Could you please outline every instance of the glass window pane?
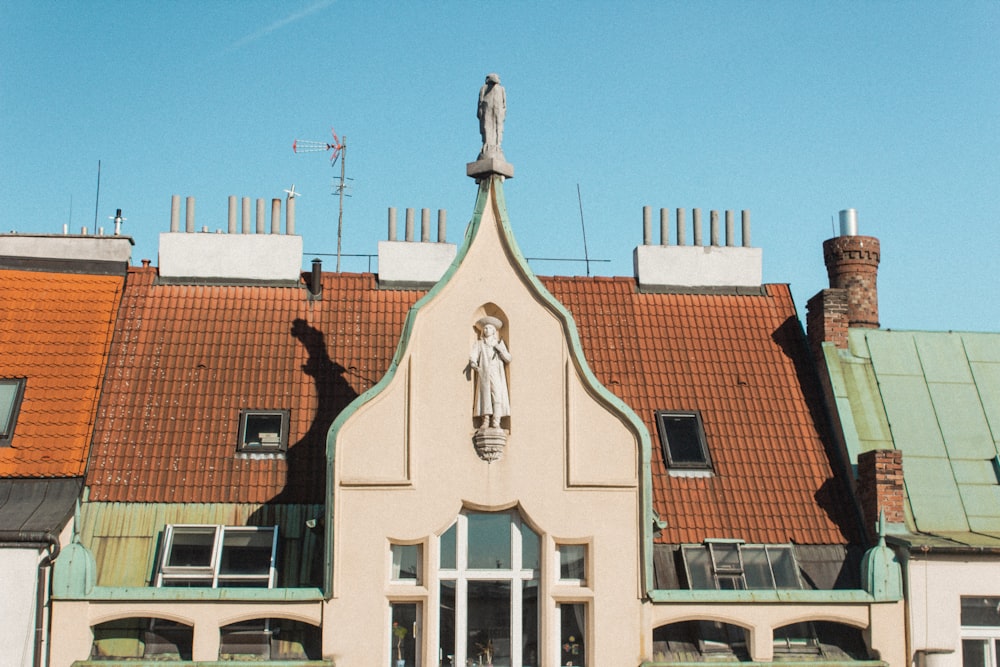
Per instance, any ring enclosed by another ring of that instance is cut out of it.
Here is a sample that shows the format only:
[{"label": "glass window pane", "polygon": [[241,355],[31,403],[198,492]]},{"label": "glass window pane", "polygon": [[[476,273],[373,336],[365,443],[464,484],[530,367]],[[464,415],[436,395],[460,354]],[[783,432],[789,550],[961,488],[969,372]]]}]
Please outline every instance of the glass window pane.
[{"label": "glass window pane", "polygon": [[985,627],[1000,626],[1000,597],[962,596],[961,601],[961,625],[966,626],[972,626]]},{"label": "glass window pane", "polygon": [[440,536],[440,569],[454,569],[457,567],[456,558],[456,545],[457,523],[451,526]]},{"label": "glass window pane", "polygon": [[212,557],[216,530],[212,527],[206,528],[190,528],[174,529],[172,537],[172,542],[166,565],[172,567],[213,567]]},{"label": "glass window pane", "polygon": [[538,580],[531,580],[523,583],[522,592],[522,609],[521,613],[522,623],[522,634],[521,638],[522,654],[522,663],[524,667],[535,667],[539,665],[538,636],[539,619],[538,614]]},{"label": "glass window pane", "polygon": [[711,543],[710,549],[714,558],[714,564],[717,572],[737,573],[741,573],[742,569],[740,555],[740,549],[738,544],[718,543]]},{"label": "glass window pane", "polygon": [[482,513],[468,514],[468,568],[473,569],[509,569],[511,565],[511,516],[506,513],[486,514]]},{"label": "glass window pane", "polygon": [[962,653],[963,667],[990,667],[988,660],[988,641],[981,639],[962,639]]},{"label": "glass window pane", "polygon": [[440,587],[440,603],[439,634],[438,641],[440,666],[445,667],[450,667],[454,665],[455,648],[456,596],[456,581],[442,581]]},{"label": "glass window pane", "polygon": [[586,604],[569,604],[565,603],[560,605],[561,649],[561,656],[560,665],[581,666],[586,664],[585,636]]},{"label": "glass window pane", "polygon": [[585,570],[585,563],[586,545],[568,545],[564,544],[559,546],[560,562],[560,579],[567,580],[576,580],[585,581],[586,577]]},{"label": "glass window pane", "polygon": [[392,558],[392,569],[391,578],[394,580],[411,580],[416,581],[418,578],[418,570],[420,554],[419,545],[402,545],[394,544],[391,546]]},{"label": "glass window pane", "polygon": [[417,630],[417,605],[413,603],[393,603],[391,607],[392,622],[390,635],[391,645],[391,656],[390,667],[415,667],[418,650],[416,639],[418,635]]},{"label": "glass window pane", "polygon": [[281,443],[283,414],[279,413],[245,413],[245,426],[243,436],[243,444],[249,447],[278,448]]},{"label": "glass window pane", "polygon": [[253,530],[241,530],[225,529],[219,571],[221,575],[241,574],[246,575],[269,575],[273,551],[274,533],[273,529]]},{"label": "glass window pane", "polygon": [[742,550],[746,588],[751,589],[759,589],[774,590],[774,584],[768,559],[764,547],[760,546],[745,546]]},{"label": "glass window pane", "polygon": [[766,547],[770,562],[776,589],[800,589],[801,585],[798,575],[798,568],[793,551],[790,547]]},{"label": "glass window pane", "polygon": [[666,445],[669,463],[673,465],[692,465],[707,464],[706,452],[701,442],[696,414],[660,414],[658,421],[662,437]]},{"label": "glass window pane", "polygon": [[13,412],[20,383],[16,380],[0,380],[0,436],[6,436],[11,429],[11,419]]},{"label": "glass window pane", "polygon": [[712,571],[708,550],[701,546],[683,547],[682,551],[687,571],[689,587],[694,590],[712,589],[716,588]]},{"label": "glass window pane", "polygon": [[536,570],[540,568],[540,540],[539,535],[526,524],[522,523],[520,528],[521,532],[522,552],[522,568]]},{"label": "glass window pane", "polygon": [[468,581],[467,655],[474,660],[474,664],[493,665],[510,665],[511,582],[507,581]]}]

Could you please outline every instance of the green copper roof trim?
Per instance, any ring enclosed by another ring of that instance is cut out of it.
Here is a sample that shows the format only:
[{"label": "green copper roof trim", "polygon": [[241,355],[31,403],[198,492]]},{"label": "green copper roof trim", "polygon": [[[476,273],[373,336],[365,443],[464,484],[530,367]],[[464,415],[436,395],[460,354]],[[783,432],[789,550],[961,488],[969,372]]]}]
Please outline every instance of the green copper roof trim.
[{"label": "green copper roof trim", "polygon": [[95,586],[87,594],[64,594],[57,591],[53,591],[53,598],[64,600],[110,601],[159,602],[224,601],[231,602],[272,603],[289,602],[319,602],[324,599],[323,590],[316,588],[247,588],[243,587],[227,588],[133,587],[117,587]]},{"label": "green copper roof trim", "polygon": [[333,541],[333,472],[337,434],[345,422],[361,407],[385,389],[392,380],[408,345],[418,312],[427,303],[434,299],[451,279],[465,258],[480,227],[492,187],[496,204],[496,213],[503,235],[503,240],[516,268],[549,308],[559,317],[569,337],[571,356],[584,379],[597,396],[624,416],[640,437],[640,487],[643,516],[640,522],[644,590],[651,591],[653,586],[653,528],[657,518],[653,511],[651,481],[651,443],[649,434],[642,421],[627,404],[600,383],[587,364],[572,315],[542,284],[532,272],[518,246],[511,230],[502,186],[503,178],[495,175],[480,181],[476,204],[462,244],[453,261],[440,280],[420,299],[408,311],[401,336],[388,370],[375,385],[352,401],[336,418],[330,428],[327,439],[327,481],[326,538],[324,580],[324,592],[328,597],[332,596]]}]

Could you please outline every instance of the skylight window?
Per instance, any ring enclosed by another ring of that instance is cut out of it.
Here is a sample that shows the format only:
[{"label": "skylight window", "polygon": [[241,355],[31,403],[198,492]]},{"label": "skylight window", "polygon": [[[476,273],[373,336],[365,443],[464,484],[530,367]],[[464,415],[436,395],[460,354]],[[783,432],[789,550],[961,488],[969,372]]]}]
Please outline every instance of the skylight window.
[{"label": "skylight window", "polygon": [[737,541],[713,540],[701,545],[684,545],[682,549],[686,575],[690,589],[752,590],[801,589],[801,584],[798,573],[798,567],[792,545],[747,545]]},{"label": "skylight window", "polygon": [[287,450],[289,410],[242,410],[240,414],[240,425],[238,445],[238,452],[283,452]]},{"label": "skylight window", "polygon": [[11,443],[26,383],[26,378],[1,378],[0,383],[0,446],[9,446]]},{"label": "skylight window", "polygon": [[276,578],[275,562],[277,527],[243,527],[208,525],[171,525],[165,529],[163,553],[156,582],[159,587],[274,587]]},{"label": "skylight window", "polygon": [[657,427],[666,464],[670,468],[699,469],[711,469],[711,462],[705,437],[700,411],[656,411]]}]

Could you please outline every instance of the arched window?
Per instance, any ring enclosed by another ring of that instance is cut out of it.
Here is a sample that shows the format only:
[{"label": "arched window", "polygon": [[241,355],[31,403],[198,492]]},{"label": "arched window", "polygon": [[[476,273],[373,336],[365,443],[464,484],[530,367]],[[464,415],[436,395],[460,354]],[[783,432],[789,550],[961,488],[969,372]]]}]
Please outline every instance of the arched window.
[{"label": "arched window", "polygon": [[540,542],[538,534],[522,521],[517,511],[491,513],[463,512],[456,521],[440,538],[440,560],[438,572],[440,584],[439,652],[442,665],[490,664],[496,667],[538,664]]}]

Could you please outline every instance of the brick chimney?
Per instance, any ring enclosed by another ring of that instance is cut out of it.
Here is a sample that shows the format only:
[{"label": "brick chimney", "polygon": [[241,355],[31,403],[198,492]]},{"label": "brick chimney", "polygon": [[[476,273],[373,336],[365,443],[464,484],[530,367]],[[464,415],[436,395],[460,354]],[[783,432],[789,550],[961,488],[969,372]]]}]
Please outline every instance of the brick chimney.
[{"label": "brick chimney", "polygon": [[838,349],[848,349],[848,328],[878,328],[877,270],[880,257],[880,244],[877,238],[857,235],[857,213],[852,209],[840,211],[840,235],[824,242],[823,247],[830,287],[819,292],[807,302],[807,315],[806,319],[808,340],[815,359],[822,359],[821,346],[823,342],[832,342]]},{"label": "brick chimney", "polygon": [[848,327],[879,329],[877,286],[877,273],[880,257],[880,244],[878,238],[857,235],[857,215],[853,208],[840,212],[840,236],[826,240],[823,245],[824,257],[831,288],[847,289],[847,309]]},{"label": "brick chimney", "polygon": [[874,543],[877,539],[876,529],[880,512],[885,511],[886,525],[899,524],[905,524],[903,471],[902,466],[902,450],[874,450],[862,453],[858,457],[857,475],[857,492],[861,507],[863,523],[867,533]]}]

